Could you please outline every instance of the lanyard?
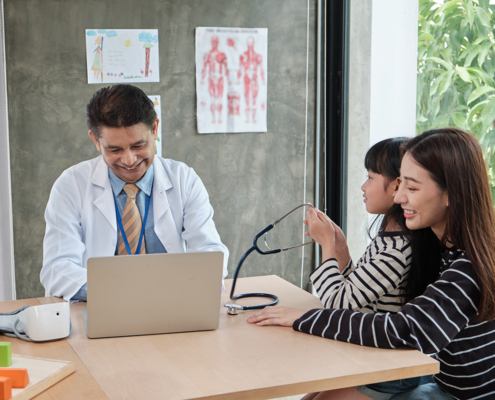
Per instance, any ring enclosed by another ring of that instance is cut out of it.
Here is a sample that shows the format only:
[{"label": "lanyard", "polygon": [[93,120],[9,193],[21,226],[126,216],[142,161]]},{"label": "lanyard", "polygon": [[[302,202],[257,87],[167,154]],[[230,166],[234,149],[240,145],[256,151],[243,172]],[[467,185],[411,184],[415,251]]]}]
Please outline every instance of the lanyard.
[{"label": "lanyard", "polygon": [[[123,226],[121,218],[115,197],[114,196],[114,200],[119,228],[121,232],[123,240],[127,250],[128,254],[130,255],[132,254],[130,248],[125,232]],[[135,254],[140,254],[141,244],[142,246],[142,240],[144,236],[145,227],[147,219],[150,201],[151,195],[147,199],[144,220],[143,220],[141,232],[137,248]]]}]

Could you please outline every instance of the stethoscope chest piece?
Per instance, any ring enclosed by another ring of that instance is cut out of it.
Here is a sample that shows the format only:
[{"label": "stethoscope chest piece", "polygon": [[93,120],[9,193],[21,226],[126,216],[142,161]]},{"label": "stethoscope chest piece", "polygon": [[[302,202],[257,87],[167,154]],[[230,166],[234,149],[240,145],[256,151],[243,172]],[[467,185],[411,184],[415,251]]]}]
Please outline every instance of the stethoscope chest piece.
[{"label": "stethoscope chest piece", "polygon": [[243,310],[244,307],[240,305],[236,304],[228,303],[229,304],[225,304],[224,307],[228,307],[227,312],[229,315],[238,315],[238,311],[241,310]]}]

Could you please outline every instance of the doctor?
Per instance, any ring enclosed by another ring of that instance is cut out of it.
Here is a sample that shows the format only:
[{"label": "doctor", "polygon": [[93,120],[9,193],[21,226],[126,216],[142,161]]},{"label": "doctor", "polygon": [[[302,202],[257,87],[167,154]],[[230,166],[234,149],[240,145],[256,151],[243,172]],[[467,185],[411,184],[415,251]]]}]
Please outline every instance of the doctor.
[{"label": "doctor", "polygon": [[62,297],[68,301],[86,301],[87,291],[87,258],[126,254],[147,253],[182,253],[186,251],[185,242],[188,252],[211,251],[221,251],[225,254],[223,277],[227,275],[228,250],[222,243],[212,218],[214,214],[204,185],[193,169],[180,162],[155,156],[159,122],[152,102],[141,89],[128,85],[117,85],[99,90],[90,101],[87,107],[87,119],[89,134],[102,156],[75,165],[64,171],[53,186],[45,213],[46,227],[44,246],[43,267],[40,274],[41,282],[50,295]]}]

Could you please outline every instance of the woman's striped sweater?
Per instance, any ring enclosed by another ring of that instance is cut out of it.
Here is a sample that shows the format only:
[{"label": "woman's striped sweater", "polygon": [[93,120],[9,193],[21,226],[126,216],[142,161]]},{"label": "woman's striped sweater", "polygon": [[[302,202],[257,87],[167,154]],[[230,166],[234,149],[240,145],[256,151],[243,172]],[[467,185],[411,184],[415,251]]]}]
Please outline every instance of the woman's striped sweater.
[{"label": "woman's striped sweater", "polygon": [[394,348],[406,345],[428,354],[434,353],[440,364],[440,373],[435,376],[435,382],[456,399],[495,399],[495,321],[476,322],[480,293],[477,278],[470,262],[464,251],[458,250],[444,253],[442,271],[438,280],[427,287],[425,293],[406,304],[402,310],[396,314],[366,314],[346,309],[316,309],[310,311],[294,322],[293,328],[298,331],[355,344],[384,348]]}]

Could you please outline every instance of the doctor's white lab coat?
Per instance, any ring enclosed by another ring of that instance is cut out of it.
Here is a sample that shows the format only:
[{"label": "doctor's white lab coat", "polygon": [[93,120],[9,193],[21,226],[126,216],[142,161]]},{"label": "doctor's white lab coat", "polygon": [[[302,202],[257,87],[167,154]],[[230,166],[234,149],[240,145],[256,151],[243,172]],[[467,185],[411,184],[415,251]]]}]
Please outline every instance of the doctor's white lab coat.
[{"label": "doctor's white lab coat", "polygon": [[[68,302],[87,281],[87,260],[92,257],[114,256],[117,242],[117,229],[116,214],[112,189],[108,175],[108,167],[101,156],[94,159],[80,163],[64,171],[54,184],[45,212],[46,228],[43,252],[43,266],[40,274],[41,282],[50,295],[62,297]],[[186,240],[188,252],[212,251],[221,251],[225,254],[223,277],[227,276],[228,249],[222,243],[212,218],[213,212],[206,189],[194,170],[183,163],[155,156],[154,163],[153,199],[154,231],[168,253],[182,253],[186,251],[185,246]]]}]

